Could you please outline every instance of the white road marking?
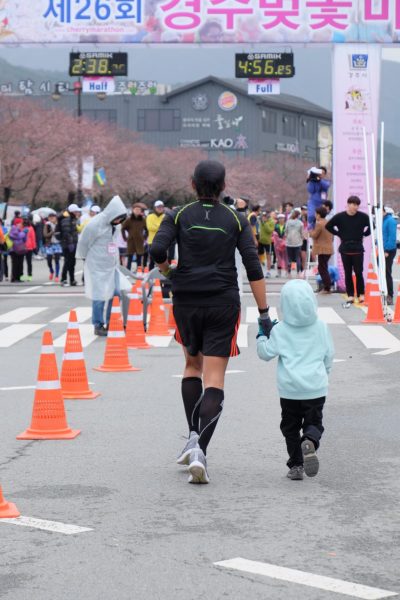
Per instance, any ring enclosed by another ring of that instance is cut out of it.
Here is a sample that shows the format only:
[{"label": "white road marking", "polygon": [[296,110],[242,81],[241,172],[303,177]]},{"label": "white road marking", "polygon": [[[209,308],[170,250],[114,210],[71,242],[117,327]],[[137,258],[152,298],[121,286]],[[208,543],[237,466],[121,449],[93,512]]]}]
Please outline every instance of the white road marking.
[{"label": "white road marking", "polygon": [[[232,374],[245,373],[245,371],[241,370],[228,370],[224,373],[227,375]],[[181,374],[176,374],[171,376],[171,377],[176,378],[183,378],[183,375]]]},{"label": "white road marking", "polygon": [[173,337],[174,336],[147,336],[146,334],[146,340],[149,345],[156,347],[168,347]]},{"label": "white road marking", "polygon": [[237,337],[237,345],[241,348],[248,347],[248,325],[246,324],[240,324]]},{"label": "white road marking", "polygon": [[[259,312],[257,307],[247,307],[246,310],[246,317],[245,322],[249,324],[252,323],[257,323],[258,318],[259,316]],[[275,307],[270,307],[269,312],[270,317],[272,320],[276,319],[280,320],[278,318],[277,308]]]},{"label": "white road marking", "polygon": [[333,308],[329,307],[318,307],[318,317],[327,324],[345,324],[345,322],[337,313]]},{"label": "white road marking", "polygon": [[[73,309],[76,311],[78,322],[82,323],[90,319],[92,315],[92,307],[88,306],[79,306]],[[50,321],[53,323],[69,323],[69,316],[70,314],[69,311]]]},{"label": "white road marking", "polygon": [[0,391],[9,391],[26,390],[35,389],[36,387],[35,385],[32,385],[28,386],[18,386],[4,387],[0,387]]},{"label": "white road marking", "polygon": [[[345,324],[345,322],[336,312],[333,308],[329,307],[318,307],[318,316],[321,320],[327,324]],[[247,307],[246,312],[246,323],[256,323],[259,315],[257,307]],[[272,320],[277,319],[279,320],[278,312],[276,307],[270,307],[270,316]]]},{"label": "white road marking", "polygon": [[36,286],[27,288],[19,291],[18,294],[26,294],[32,292],[34,290],[39,289],[43,286],[41,284],[40,286]]},{"label": "white road marking", "polygon": [[393,335],[383,327],[378,325],[377,326],[371,325],[361,325],[357,326],[349,326],[349,328],[364,345],[368,349],[385,349],[375,353],[373,353],[379,355],[386,355],[398,352],[400,352],[400,340]]},{"label": "white road marking", "polygon": [[72,535],[89,531],[93,531],[93,529],[79,526],[66,524],[61,522],[52,521],[29,517],[21,516],[16,518],[6,518],[0,519],[0,523],[9,523],[21,526],[29,527],[57,533],[61,533],[67,535]]},{"label": "white road marking", "polygon": [[22,307],[0,315],[0,323],[18,323],[35,315],[46,310],[49,307]]},{"label": "white road marking", "polygon": [[0,330],[0,348],[7,348],[13,345],[28,336],[34,333],[45,326],[45,324],[15,324]]},{"label": "white road marking", "polygon": [[344,362],[347,360],[345,359],[334,359],[333,362],[335,363]]},{"label": "white road marking", "polygon": [[[93,325],[89,324],[80,324],[79,327],[80,335],[83,348],[87,347],[97,339],[97,337],[94,333],[94,329]],[[65,348],[66,334],[65,332],[64,334],[54,340],[54,347],[61,348]]]},{"label": "white road marking", "polygon": [[310,587],[367,600],[378,600],[399,595],[397,593],[377,588],[367,586],[342,580],[278,566],[271,564],[247,560],[239,557],[229,560],[214,563],[214,565],[234,570],[242,571],[283,581],[304,585]]},{"label": "white road marking", "polygon": [[[82,297],[84,294],[83,289],[82,292],[60,292],[37,293],[27,294],[28,297],[37,298],[47,298],[45,299],[54,298],[67,297],[71,298],[76,296],[77,297]],[[0,293],[0,297],[5,298],[19,298],[19,291],[17,294],[7,293]],[[34,289],[38,289],[36,288],[31,288],[27,291]],[[38,286],[41,287],[43,286]]]}]

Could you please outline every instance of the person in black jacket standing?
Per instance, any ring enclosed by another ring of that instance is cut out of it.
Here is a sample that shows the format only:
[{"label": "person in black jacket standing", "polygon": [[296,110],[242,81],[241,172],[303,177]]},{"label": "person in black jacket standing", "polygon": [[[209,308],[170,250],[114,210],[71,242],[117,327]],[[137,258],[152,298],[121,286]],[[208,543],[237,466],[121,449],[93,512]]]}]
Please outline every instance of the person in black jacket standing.
[{"label": "person in black jacket standing", "polygon": [[364,255],[363,238],[371,234],[369,218],[366,213],[359,211],[359,207],[361,203],[360,198],[356,196],[350,196],[347,201],[347,206],[346,210],[335,215],[332,218],[325,226],[328,231],[341,239],[341,243],[339,247],[345,274],[345,279],[346,291],[349,303],[353,303],[355,294],[352,275],[353,269],[356,277],[357,290],[356,290],[359,302],[363,302],[365,289],[363,270]]},{"label": "person in black jacket standing", "polygon": [[60,232],[60,241],[62,248],[64,257],[64,261],[61,278],[61,285],[68,286],[67,276],[69,273],[70,285],[75,287],[78,283],[75,280],[75,266],[76,260],[75,258],[78,239],[77,223],[81,213],[81,209],[75,204],[69,204],[67,211],[62,217],[59,222]]},{"label": "person in black jacket standing", "polygon": [[[152,257],[162,273],[172,280],[173,311],[177,326],[176,339],[183,345],[185,364],[181,390],[189,431],[188,441],[176,462],[189,465],[189,483],[209,483],[206,456],[207,448],[221,414],[224,400],[224,375],[230,356],[237,356],[239,351],[236,343],[240,318],[240,301],[234,250],[238,248],[245,266],[252,291],[260,313],[260,327],[269,335],[272,325],[268,312],[265,283],[250,225],[246,217],[218,200],[225,187],[225,167],[217,161],[205,160],[196,165],[192,181],[198,200],[166,214],[154,239],[150,250]],[[168,248],[175,239],[178,244],[178,264],[176,269],[171,268],[167,259]]]}]

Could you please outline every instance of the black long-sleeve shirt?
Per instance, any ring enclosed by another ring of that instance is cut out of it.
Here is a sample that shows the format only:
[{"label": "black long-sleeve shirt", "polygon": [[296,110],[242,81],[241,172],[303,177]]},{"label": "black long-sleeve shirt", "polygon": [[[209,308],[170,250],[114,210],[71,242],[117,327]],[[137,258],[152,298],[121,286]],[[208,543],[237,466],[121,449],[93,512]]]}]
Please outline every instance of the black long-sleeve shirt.
[{"label": "black long-sleeve shirt", "polygon": [[239,250],[250,282],[262,279],[263,275],[250,225],[247,218],[220,202],[214,203],[202,201],[197,201],[171,212],[165,216],[151,246],[150,253],[156,263],[163,263],[167,258],[167,251],[172,242],[176,240],[178,244],[179,259],[177,268],[172,274],[172,290],[175,304],[206,306],[234,304],[240,304],[235,258],[235,249]]},{"label": "black long-sleeve shirt", "polygon": [[346,254],[350,254],[363,252],[363,237],[371,235],[369,219],[368,215],[363,212],[358,212],[352,216],[345,211],[343,211],[333,216],[327,223],[325,227],[331,233],[338,236],[342,242],[339,248],[339,251]]}]

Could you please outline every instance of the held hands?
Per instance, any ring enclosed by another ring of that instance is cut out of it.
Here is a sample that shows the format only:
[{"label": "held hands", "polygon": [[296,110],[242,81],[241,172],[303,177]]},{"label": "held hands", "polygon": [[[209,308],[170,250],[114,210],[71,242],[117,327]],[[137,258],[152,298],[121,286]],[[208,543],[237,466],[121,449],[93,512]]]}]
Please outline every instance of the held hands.
[{"label": "held hands", "polygon": [[265,312],[261,313],[258,319],[259,331],[258,329],[257,340],[261,336],[265,336],[269,339],[272,329],[278,322],[277,320],[272,321],[269,315],[269,307]]}]

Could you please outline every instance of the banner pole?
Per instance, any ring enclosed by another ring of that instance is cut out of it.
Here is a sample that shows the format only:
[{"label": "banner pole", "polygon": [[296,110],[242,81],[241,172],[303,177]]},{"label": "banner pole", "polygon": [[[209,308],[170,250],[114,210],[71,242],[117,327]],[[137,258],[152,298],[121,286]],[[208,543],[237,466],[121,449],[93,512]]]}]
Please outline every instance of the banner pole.
[{"label": "banner pole", "polygon": [[369,172],[368,150],[366,129],[363,125],[363,135],[364,153],[365,161],[366,183],[366,189],[368,212],[371,233],[372,245],[371,253],[372,255],[372,263],[374,272],[378,277],[378,268],[376,255],[375,250],[375,237],[373,220],[372,216],[371,199],[370,181]]}]

